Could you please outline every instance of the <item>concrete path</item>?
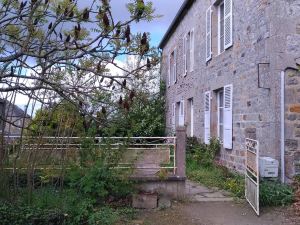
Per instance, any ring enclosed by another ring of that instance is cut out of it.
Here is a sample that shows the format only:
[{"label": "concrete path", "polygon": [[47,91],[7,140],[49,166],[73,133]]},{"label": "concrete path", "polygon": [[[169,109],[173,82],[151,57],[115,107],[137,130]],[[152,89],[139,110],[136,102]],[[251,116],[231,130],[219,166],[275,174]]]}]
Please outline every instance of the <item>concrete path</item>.
[{"label": "concrete path", "polygon": [[186,183],[186,196],[188,201],[193,202],[224,202],[233,201],[233,199],[228,192],[222,190],[212,189],[206,187],[194,182],[187,180]]}]

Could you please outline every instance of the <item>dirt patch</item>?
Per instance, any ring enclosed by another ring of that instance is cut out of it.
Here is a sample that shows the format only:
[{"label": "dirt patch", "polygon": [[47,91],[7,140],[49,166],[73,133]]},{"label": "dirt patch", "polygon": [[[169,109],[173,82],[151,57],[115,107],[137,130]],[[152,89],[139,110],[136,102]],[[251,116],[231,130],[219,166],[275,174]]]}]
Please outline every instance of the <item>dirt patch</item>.
[{"label": "dirt patch", "polygon": [[138,219],[129,224],[136,225],[300,225],[300,218],[295,216],[289,208],[268,208],[263,210],[260,217],[257,217],[248,204],[244,203],[226,202],[208,202],[186,203],[182,203],[174,202],[171,208],[163,210],[145,211],[140,211]]}]

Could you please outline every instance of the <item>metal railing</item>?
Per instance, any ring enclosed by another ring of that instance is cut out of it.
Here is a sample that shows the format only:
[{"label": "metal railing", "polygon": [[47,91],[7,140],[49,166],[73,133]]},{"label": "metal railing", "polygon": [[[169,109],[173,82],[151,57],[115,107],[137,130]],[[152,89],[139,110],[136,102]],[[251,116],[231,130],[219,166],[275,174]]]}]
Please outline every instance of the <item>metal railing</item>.
[{"label": "metal railing", "polygon": [[[144,171],[148,170],[154,173],[163,170],[171,171],[174,176],[176,172],[176,137],[92,137],[94,138],[86,137],[34,137],[4,136],[6,145],[9,153],[12,156],[23,154],[27,152],[32,152],[35,154],[39,154],[44,153],[45,157],[49,157],[49,155],[54,155],[57,160],[61,158],[66,158],[70,156],[77,157],[79,151],[89,150],[85,146],[88,141],[88,145],[100,151],[104,148],[107,148],[111,151],[117,151],[123,149],[125,152],[115,169],[119,169],[134,168],[135,170]],[[50,169],[54,169],[53,164],[52,166],[45,164],[42,166],[37,164],[36,169],[41,170]],[[21,170],[26,168],[17,168]],[[7,169],[13,169],[8,167],[7,167]]]}]

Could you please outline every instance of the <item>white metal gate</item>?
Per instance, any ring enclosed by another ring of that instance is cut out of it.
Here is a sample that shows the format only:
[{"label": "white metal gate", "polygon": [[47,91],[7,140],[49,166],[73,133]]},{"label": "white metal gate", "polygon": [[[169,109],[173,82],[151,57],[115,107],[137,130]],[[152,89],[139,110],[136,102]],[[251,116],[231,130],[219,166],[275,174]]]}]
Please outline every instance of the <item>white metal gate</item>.
[{"label": "white metal gate", "polygon": [[259,142],[256,140],[246,138],[246,144],[245,142],[246,148],[246,161],[245,182],[245,196],[247,200],[258,216],[259,214],[259,162]]}]

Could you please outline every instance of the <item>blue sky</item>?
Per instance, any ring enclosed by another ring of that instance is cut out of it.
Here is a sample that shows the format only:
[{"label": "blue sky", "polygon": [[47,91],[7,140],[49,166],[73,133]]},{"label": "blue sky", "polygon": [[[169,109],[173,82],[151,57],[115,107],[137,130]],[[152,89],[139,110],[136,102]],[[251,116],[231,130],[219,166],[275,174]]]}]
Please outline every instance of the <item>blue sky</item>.
[{"label": "blue sky", "polygon": [[[153,5],[156,10],[155,15],[161,15],[161,17],[149,22],[142,22],[132,25],[133,32],[151,32],[151,43],[153,46],[157,46],[161,40],[175,16],[178,11],[184,0],[151,0],[153,3]],[[111,0],[111,5],[114,16],[120,20],[128,18],[128,13],[125,4],[131,1],[127,0]],[[149,0],[144,0],[145,3]]]}]

